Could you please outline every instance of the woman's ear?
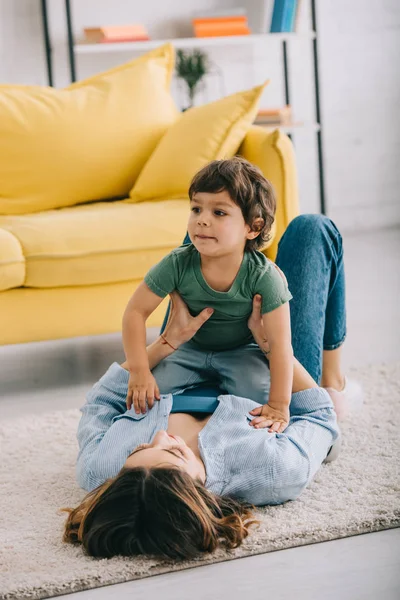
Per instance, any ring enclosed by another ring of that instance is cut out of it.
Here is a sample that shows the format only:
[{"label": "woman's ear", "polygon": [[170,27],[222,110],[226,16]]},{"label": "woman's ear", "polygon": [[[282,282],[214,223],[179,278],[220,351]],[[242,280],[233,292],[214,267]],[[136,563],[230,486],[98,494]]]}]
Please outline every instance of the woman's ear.
[{"label": "woman's ear", "polygon": [[249,225],[249,231],[247,237],[249,239],[255,239],[260,233],[265,223],[263,217],[259,217],[255,219],[254,220],[251,227]]}]

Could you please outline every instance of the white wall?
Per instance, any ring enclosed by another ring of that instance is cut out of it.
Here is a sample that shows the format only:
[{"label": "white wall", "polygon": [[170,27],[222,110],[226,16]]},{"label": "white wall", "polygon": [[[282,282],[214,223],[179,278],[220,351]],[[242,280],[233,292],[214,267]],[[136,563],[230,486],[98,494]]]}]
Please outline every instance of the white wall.
[{"label": "white wall", "polygon": [[[399,115],[400,83],[398,60],[400,53],[400,0],[317,0],[326,194],[328,213],[342,230],[389,226],[400,223],[400,168],[400,119]],[[190,19],[193,10],[224,6],[247,6],[256,24],[261,0],[148,0],[73,0],[74,34],[79,37],[84,26],[143,21],[153,39],[191,35]],[[0,83],[46,84],[47,80],[39,0],[0,0]],[[257,84],[269,77],[272,82],[263,95],[262,106],[276,106],[284,102],[281,56],[281,45],[275,41],[266,41],[257,45],[235,46],[209,51],[210,57],[223,73],[223,92],[227,94]],[[290,43],[289,50],[292,105],[297,120],[312,121],[315,117],[311,41],[298,39]],[[298,164],[301,208],[303,212],[318,212],[319,202],[316,137],[312,131],[305,129],[297,131],[294,137]],[[66,30],[63,0],[48,0],[53,49],[55,83],[58,88],[67,85],[69,78],[66,45]],[[131,54],[124,52],[95,56],[81,56],[76,59],[79,79],[130,59]],[[199,98],[199,102],[210,101],[222,93],[218,76],[210,76],[206,90]],[[300,28],[306,31],[310,24],[309,0],[302,0]],[[172,89],[178,103],[184,101],[176,83]]]}]

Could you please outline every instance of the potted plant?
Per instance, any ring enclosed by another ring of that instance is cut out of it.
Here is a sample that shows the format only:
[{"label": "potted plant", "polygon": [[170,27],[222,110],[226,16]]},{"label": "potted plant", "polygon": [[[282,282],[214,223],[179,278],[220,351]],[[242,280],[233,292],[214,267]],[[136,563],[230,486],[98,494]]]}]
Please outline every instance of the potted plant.
[{"label": "potted plant", "polygon": [[176,75],[186,83],[188,90],[189,106],[183,109],[184,110],[193,106],[195,95],[199,84],[204,77],[209,71],[210,68],[207,54],[198,49],[191,51],[184,51],[181,49],[177,49]]}]

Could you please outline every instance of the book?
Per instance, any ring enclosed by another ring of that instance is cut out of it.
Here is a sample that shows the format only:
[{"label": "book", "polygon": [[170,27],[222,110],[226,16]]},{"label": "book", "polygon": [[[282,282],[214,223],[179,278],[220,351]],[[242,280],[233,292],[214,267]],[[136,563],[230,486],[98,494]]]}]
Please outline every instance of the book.
[{"label": "book", "polygon": [[112,37],[102,39],[95,43],[103,44],[122,43],[146,41],[150,40],[151,39],[147,36],[142,36],[144,37],[138,37],[116,38],[110,38]]},{"label": "book", "polygon": [[196,18],[192,19],[195,37],[211,37],[235,35],[249,35],[251,32],[248,26],[247,17],[239,15],[235,16],[204,18]]},{"label": "book", "polygon": [[274,0],[263,0],[261,4],[262,6],[262,11],[260,20],[261,24],[260,29],[260,33],[266,33],[270,32],[271,26],[274,7]]},{"label": "book", "polygon": [[304,0],[298,0],[297,2],[297,6],[296,10],[295,19],[293,27],[293,31],[297,31],[296,32],[299,30],[301,15],[301,11],[302,1]]},{"label": "book", "polygon": [[283,32],[294,32],[294,27],[295,19],[297,8],[297,0],[287,0],[284,13],[283,20]]},{"label": "book", "polygon": [[293,31],[296,13],[297,5],[297,0],[275,0],[270,31],[272,33],[289,32]]},{"label": "book", "polygon": [[290,104],[285,106],[274,108],[264,109],[260,109],[257,114],[254,122],[257,124],[289,124],[292,119],[292,113]]},{"label": "book", "polygon": [[247,24],[247,17],[242,15],[234,15],[232,16],[228,16],[208,17],[197,18],[193,18],[192,21],[193,24],[209,24],[230,22],[235,22]]},{"label": "book", "polygon": [[196,26],[194,29],[194,33],[196,38],[205,37],[214,37],[235,36],[250,35],[251,32],[249,28],[245,26],[237,26],[227,25],[220,27]]},{"label": "book", "polygon": [[149,39],[149,38],[146,28],[140,24],[132,24],[134,25],[116,26],[104,26],[100,27],[84,28],[85,40],[90,43],[98,43],[107,40],[114,42],[123,41],[127,41]]}]

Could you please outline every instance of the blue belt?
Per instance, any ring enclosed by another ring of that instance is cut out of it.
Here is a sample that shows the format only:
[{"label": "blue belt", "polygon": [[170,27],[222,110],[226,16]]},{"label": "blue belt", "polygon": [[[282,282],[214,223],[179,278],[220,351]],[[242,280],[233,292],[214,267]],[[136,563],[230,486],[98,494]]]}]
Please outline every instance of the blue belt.
[{"label": "blue belt", "polygon": [[183,395],[173,395],[173,403],[171,413],[182,412],[184,413],[189,412],[200,412],[213,413],[216,409],[219,403],[216,394],[216,389],[202,388],[190,390]]}]

